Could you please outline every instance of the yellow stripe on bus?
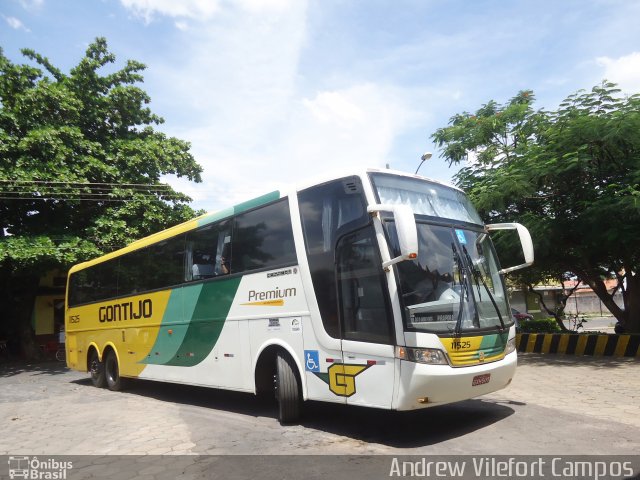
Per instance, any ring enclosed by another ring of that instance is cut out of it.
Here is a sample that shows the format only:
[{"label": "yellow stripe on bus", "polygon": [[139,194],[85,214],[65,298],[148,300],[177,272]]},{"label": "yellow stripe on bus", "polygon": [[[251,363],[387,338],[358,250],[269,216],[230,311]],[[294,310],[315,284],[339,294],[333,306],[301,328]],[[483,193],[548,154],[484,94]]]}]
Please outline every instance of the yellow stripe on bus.
[{"label": "yellow stripe on bus", "polygon": [[156,340],[172,290],[166,290],[74,307],[67,310],[67,315],[74,320],[67,323],[67,335],[74,336],[78,355],[83,355],[82,359],[76,357],[79,365],[83,365],[90,345],[87,341],[90,337],[102,356],[106,346],[111,345],[116,349],[119,360],[121,374],[128,376],[138,376],[146,366],[140,362],[147,358]]},{"label": "yellow stripe on bus", "polygon": [[276,300],[272,300],[253,302],[246,303],[242,303],[241,305],[246,306],[284,306],[284,300],[282,299],[278,299]]}]

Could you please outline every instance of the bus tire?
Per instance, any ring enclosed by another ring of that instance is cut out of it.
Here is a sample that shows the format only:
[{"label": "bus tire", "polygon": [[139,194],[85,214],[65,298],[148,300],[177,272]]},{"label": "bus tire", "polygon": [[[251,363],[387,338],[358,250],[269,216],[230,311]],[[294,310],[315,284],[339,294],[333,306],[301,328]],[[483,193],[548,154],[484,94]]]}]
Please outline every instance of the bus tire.
[{"label": "bus tire", "polygon": [[107,388],[112,391],[117,391],[121,390],[122,386],[122,379],[119,373],[119,367],[117,357],[113,350],[109,350],[105,356],[104,365],[104,369],[106,380]]},{"label": "bus tire", "polygon": [[88,370],[90,374],[92,383],[95,387],[100,388],[104,388],[106,384],[106,379],[104,367],[104,363],[99,360],[98,354],[95,349],[91,349],[89,357],[88,366]]},{"label": "bus tire", "polygon": [[301,406],[300,382],[296,373],[296,368],[295,364],[289,355],[279,352],[276,358],[276,380],[275,382],[276,398],[278,402],[278,419],[281,424],[296,423],[300,418]]}]

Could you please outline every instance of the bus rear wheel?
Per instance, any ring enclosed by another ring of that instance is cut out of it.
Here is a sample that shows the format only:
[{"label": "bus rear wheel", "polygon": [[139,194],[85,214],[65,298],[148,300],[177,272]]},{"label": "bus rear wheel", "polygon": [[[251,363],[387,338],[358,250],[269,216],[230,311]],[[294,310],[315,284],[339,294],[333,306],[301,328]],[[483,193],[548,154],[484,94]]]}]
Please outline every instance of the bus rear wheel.
[{"label": "bus rear wheel", "polygon": [[89,357],[88,368],[91,378],[92,384],[96,387],[101,388],[105,387],[106,379],[104,367],[104,363],[99,360],[98,354],[96,350],[92,349]]},{"label": "bus rear wheel", "polygon": [[122,387],[122,379],[119,374],[119,367],[117,358],[115,353],[113,350],[109,350],[106,356],[104,363],[104,368],[107,386],[109,390],[116,391],[120,390]]},{"label": "bus rear wheel", "polygon": [[278,353],[276,359],[276,367],[275,390],[276,398],[278,402],[278,419],[281,424],[295,423],[299,420],[301,411],[301,402],[300,383],[296,374],[296,366],[290,356],[283,353]]}]

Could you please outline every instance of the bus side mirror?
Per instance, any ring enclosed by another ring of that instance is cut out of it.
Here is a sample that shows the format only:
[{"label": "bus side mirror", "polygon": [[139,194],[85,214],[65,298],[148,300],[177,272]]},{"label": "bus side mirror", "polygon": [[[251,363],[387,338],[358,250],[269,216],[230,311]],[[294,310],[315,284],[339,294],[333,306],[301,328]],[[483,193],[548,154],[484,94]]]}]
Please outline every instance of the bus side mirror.
[{"label": "bus side mirror", "polygon": [[530,233],[526,227],[518,223],[501,223],[495,224],[486,225],[486,231],[489,232],[497,230],[517,230],[523,251],[524,255],[525,263],[523,264],[503,269],[499,271],[500,274],[504,274],[531,266],[534,261],[534,252],[532,239]]},{"label": "bus side mirror", "polygon": [[400,205],[379,204],[369,206],[367,210],[370,213],[375,213],[383,211],[393,212],[400,250],[400,256],[387,261],[382,262],[382,267],[385,269],[392,265],[403,261],[416,259],[418,254],[418,239],[415,218],[412,209],[407,205]]}]

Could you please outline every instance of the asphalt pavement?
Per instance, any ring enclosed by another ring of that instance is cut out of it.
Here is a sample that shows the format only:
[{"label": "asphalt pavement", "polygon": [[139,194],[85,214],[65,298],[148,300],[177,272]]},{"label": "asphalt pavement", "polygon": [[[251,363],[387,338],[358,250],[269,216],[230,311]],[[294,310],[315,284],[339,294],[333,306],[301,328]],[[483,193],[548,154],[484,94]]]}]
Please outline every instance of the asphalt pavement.
[{"label": "asphalt pavement", "polygon": [[335,454],[366,455],[389,454],[505,454],[636,454],[640,448],[640,362],[634,359],[522,354],[516,377],[508,388],[480,398],[415,412],[391,412],[313,402],[305,403],[305,416],[299,425],[281,427],[276,418],[274,401],[262,400],[249,394],[145,381],[133,381],[125,392],[113,392],[93,387],[86,374],[69,370],[57,363],[0,366],[0,421],[3,433],[0,439],[0,455],[175,454],[264,454]]}]

